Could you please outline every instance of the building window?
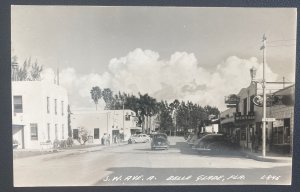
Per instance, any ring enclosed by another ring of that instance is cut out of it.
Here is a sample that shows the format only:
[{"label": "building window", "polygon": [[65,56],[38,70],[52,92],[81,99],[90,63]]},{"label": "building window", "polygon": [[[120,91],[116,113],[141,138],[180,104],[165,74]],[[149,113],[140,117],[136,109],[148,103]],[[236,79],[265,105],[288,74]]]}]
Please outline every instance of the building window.
[{"label": "building window", "polygon": [[290,119],[279,119],[274,122],[273,121],[272,138],[272,143],[275,144],[290,144]]},{"label": "building window", "polygon": [[22,97],[23,96],[15,96],[13,97],[14,109],[14,113],[23,113]]},{"label": "building window", "polygon": [[50,130],[50,123],[47,123],[47,130],[48,140],[50,140],[51,139],[50,134],[51,133]]},{"label": "building window", "polygon": [[48,96],[47,98],[47,113],[50,113],[50,104],[49,101],[50,103],[50,98]]},{"label": "building window", "polygon": [[58,139],[58,133],[57,124],[55,124],[55,139]]},{"label": "building window", "polygon": [[129,116],[128,111],[125,116],[125,121],[130,121],[130,114]]},{"label": "building window", "polygon": [[94,128],[94,139],[99,139],[99,128]]},{"label": "building window", "polygon": [[62,124],[62,139],[64,139],[64,124]]},{"label": "building window", "polygon": [[64,116],[64,101],[61,101],[61,104],[62,116]]},{"label": "building window", "polygon": [[243,115],[247,115],[247,99],[246,97],[243,101]]},{"label": "building window", "polygon": [[54,102],[55,111],[55,115],[57,115],[57,99],[55,99]]},{"label": "building window", "polygon": [[79,137],[79,133],[78,129],[73,129],[73,139],[78,139]]},{"label": "building window", "polygon": [[31,123],[33,124],[30,124],[31,138],[31,140],[38,140],[38,128],[36,123]]},{"label": "building window", "polygon": [[254,112],[254,105],[253,98],[254,100],[254,96],[253,94],[250,98],[250,112]]}]

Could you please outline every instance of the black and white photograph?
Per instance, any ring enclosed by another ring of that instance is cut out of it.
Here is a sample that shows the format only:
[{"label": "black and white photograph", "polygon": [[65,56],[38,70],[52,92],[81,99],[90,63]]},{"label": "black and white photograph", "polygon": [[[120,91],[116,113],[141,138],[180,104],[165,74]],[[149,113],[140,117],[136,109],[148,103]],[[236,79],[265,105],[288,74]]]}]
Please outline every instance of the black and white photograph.
[{"label": "black and white photograph", "polygon": [[20,5],[11,5],[11,71],[13,178],[14,187],[91,186],[139,186],[276,185],[290,186],[292,182],[292,165],[294,146],[296,60],[297,8],[213,7],[138,6]]}]

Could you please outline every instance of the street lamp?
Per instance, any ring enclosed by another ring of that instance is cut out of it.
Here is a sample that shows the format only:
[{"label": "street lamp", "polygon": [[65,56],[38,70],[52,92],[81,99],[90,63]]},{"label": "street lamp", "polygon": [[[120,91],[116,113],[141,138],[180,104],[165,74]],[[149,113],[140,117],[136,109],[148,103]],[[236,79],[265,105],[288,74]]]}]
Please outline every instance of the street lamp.
[{"label": "street lamp", "polygon": [[250,69],[251,81],[252,83],[256,81],[255,80],[257,70],[254,66]]},{"label": "street lamp", "polygon": [[256,68],[252,67],[250,70],[251,80],[252,84],[253,82],[257,82],[261,84],[262,85],[263,95],[263,109],[262,126],[263,124],[262,131],[262,156],[265,157],[266,155],[266,74],[265,70],[266,60],[266,39],[267,41],[265,34],[263,36],[263,46],[259,49],[262,50],[263,50],[263,76],[262,80],[259,81],[255,79],[256,75]]}]

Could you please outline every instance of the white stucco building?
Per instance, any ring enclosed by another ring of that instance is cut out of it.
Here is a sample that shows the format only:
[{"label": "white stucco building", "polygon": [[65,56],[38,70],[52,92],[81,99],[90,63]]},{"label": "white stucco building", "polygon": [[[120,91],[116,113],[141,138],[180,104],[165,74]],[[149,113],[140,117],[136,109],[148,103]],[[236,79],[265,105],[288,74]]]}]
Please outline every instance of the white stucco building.
[{"label": "white stucco building", "polygon": [[41,81],[12,81],[12,121],[13,123],[12,128],[14,141],[19,144],[18,148],[29,149],[38,149],[48,147],[52,147],[52,144],[55,139],[62,140],[66,140],[68,136],[68,98],[67,91],[62,87],[53,83]]},{"label": "white stucco building", "polygon": [[72,110],[71,119],[71,126],[73,134],[73,139],[77,139],[79,129],[82,127],[88,131],[89,139],[87,143],[100,144],[102,138],[104,134],[110,135],[110,141],[114,142],[113,141],[114,136],[122,137],[120,139],[127,141],[131,135],[137,132],[141,132],[142,128],[136,126],[137,119],[134,111],[124,109],[126,110],[112,110],[90,111],[80,111]]}]

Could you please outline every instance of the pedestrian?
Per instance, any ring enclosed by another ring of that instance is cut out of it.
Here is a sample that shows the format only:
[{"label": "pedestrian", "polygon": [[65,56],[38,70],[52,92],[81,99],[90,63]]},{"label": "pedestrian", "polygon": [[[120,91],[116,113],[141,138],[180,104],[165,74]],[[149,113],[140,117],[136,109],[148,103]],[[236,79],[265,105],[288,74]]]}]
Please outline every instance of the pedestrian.
[{"label": "pedestrian", "polygon": [[115,134],[113,137],[114,143],[117,143],[117,136]]},{"label": "pedestrian", "polygon": [[107,138],[107,142],[109,146],[110,144],[110,140],[111,138],[110,133]]}]

